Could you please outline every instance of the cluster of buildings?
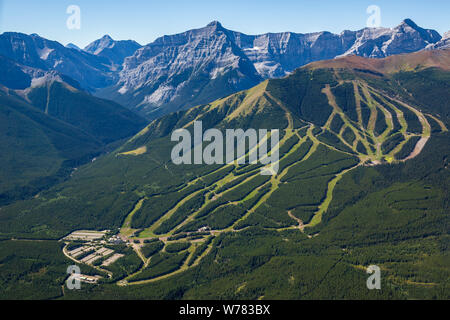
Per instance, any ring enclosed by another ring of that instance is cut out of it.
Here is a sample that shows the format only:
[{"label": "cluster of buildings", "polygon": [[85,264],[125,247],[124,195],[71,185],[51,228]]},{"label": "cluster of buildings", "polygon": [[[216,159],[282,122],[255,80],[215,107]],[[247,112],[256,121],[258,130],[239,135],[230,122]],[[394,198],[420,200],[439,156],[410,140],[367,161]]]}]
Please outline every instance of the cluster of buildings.
[{"label": "cluster of buildings", "polygon": [[111,244],[117,245],[127,243],[118,235],[114,235],[108,239],[108,242]]},{"label": "cluster of buildings", "polygon": [[82,246],[80,247],[68,252],[68,255],[74,259],[78,260],[79,256],[84,256],[79,262],[89,265],[93,265],[97,260],[108,257],[107,259],[103,261],[102,266],[108,266],[110,265],[125,255],[119,253],[114,254],[114,250],[109,248],[102,247],[88,246]]},{"label": "cluster of buildings", "polygon": [[105,235],[109,232],[111,232],[109,230],[101,231],[89,231],[82,230],[78,231],[75,231],[70,234],[61,240],[68,241],[85,241],[87,242],[98,241],[105,237]]},{"label": "cluster of buildings", "polygon": [[102,231],[88,231],[82,230],[73,232],[61,240],[63,241],[70,242],[76,241],[86,243],[66,253],[72,258],[83,264],[92,265],[99,260],[103,259],[101,266],[109,266],[124,256],[125,255],[117,253],[112,249],[104,246],[108,244],[117,245],[125,243],[119,236],[115,235],[108,238],[107,234],[111,231],[108,230]]}]

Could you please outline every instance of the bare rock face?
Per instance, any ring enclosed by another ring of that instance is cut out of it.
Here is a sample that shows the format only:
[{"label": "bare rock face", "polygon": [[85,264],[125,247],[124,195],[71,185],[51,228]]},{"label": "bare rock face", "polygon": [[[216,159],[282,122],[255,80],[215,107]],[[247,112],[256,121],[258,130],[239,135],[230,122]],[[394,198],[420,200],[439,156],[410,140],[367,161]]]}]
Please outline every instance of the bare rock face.
[{"label": "bare rock face", "polygon": [[307,34],[298,34],[289,32],[285,33],[274,33],[254,36],[250,36],[237,32],[233,32],[234,38],[237,44],[245,53],[254,64],[259,73],[265,78],[271,78],[284,76],[298,67],[313,61],[325,59],[331,59],[343,51],[343,43],[339,36],[326,32]]},{"label": "bare rock face", "polygon": [[285,33],[280,33],[251,36],[233,31],[235,42],[239,45],[254,64],[259,73],[265,78],[270,78],[283,76],[301,66],[314,61],[332,59],[339,56],[354,55],[376,58],[382,58],[393,54],[414,52],[424,48],[431,43],[435,43],[440,40],[440,36],[436,31],[422,29],[413,22],[407,19],[394,29],[386,28],[367,28],[357,31],[345,31],[338,35],[327,32],[323,32],[307,34]]},{"label": "bare rock face", "polygon": [[340,34],[325,32],[302,34],[288,32],[257,35],[248,35],[226,29],[217,21],[212,22],[205,27],[170,36],[164,36],[143,47],[133,41],[115,41],[108,35],[93,42],[83,50],[64,47],[59,43],[47,40],[35,35],[27,35],[15,33],[5,33],[0,36],[0,54],[23,65],[47,71],[53,70],[77,80],[82,87],[96,92],[98,96],[114,100],[150,118],[155,118],[168,113],[210,102],[241,90],[247,89],[266,79],[285,76],[303,65],[316,61],[351,55],[375,58],[381,58],[396,54],[449,47],[448,35],[443,38],[435,31],[421,28],[408,18],[395,28],[366,28],[356,31],[344,31]]},{"label": "bare rock face", "polygon": [[[158,39],[154,42],[137,50],[133,56],[126,58],[116,88],[118,94],[123,97],[115,95],[119,101],[137,103],[137,108],[154,117],[171,111],[175,111],[198,104],[205,103],[240,90],[250,88],[263,80],[248,57],[244,53],[234,42],[229,32],[219,22],[212,22],[206,27],[171,36],[165,36]],[[159,110],[161,105],[165,105],[165,110]]]},{"label": "bare rock face", "polygon": [[113,95],[114,99],[131,107],[135,107],[152,118],[170,112],[194,106],[252,86],[263,79],[282,77],[299,67],[314,61],[336,58],[340,56],[353,55],[375,58],[382,58],[393,54],[406,53],[422,50],[429,45],[439,42],[441,38],[437,31],[423,29],[407,18],[397,28],[367,28],[357,31],[345,31],[340,34],[333,34],[329,32],[321,32],[306,34],[300,34],[289,32],[258,35],[249,35],[225,29],[219,22],[213,22],[203,28],[175,35],[161,37],[154,42],[137,50],[133,56],[126,58],[117,85],[106,93]]},{"label": "bare rock face", "polygon": [[441,40],[438,42],[431,44],[426,47],[426,50],[432,50],[441,49],[445,49],[450,48],[450,31],[449,31],[445,33],[444,34]]},{"label": "bare rock face", "polygon": [[419,27],[412,21],[408,19],[406,19],[397,27],[392,30],[391,38],[389,39],[382,45],[381,50],[383,57],[395,54],[405,53],[409,53],[421,50],[431,43],[436,43],[442,38],[435,30],[426,30]]}]

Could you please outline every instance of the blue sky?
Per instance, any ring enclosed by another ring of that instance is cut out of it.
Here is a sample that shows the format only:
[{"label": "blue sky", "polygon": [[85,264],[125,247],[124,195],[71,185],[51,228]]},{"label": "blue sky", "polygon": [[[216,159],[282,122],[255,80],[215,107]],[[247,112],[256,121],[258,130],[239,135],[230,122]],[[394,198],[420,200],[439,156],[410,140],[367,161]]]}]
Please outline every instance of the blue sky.
[{"label": "blue sky", "polygon": [[[134,39],[142,44],[146,44],[165,34],[172,34],[203,26],[213,20],[219,20],[226,28],[250,34],[257,34],[271,32],[290,31],[304,33],[324,30],[339,33],[344,29],[357,30],[365,27],[369,16],[366,12],[368,5],[378,5],[381,10],[382,26],[395,27],[405,18],[411,18],[420,26],[437,30],[441,33],[450,30],[450,1],[446,0],[390,0],[384,1],[372,0],[368,1],[362,0],[339,1],[333,0],[310,1],[296,0],[221,0],[86,0],[0,0],[0,32],[11,31],[29,33],[36,33],[42,36],[65,44],[72,42],[82,47],[107,33],[115,39]],[[69,30],[65,24],[69,16],[66,12],[68,5],[78,5],[81,10],[81,30]]]}]

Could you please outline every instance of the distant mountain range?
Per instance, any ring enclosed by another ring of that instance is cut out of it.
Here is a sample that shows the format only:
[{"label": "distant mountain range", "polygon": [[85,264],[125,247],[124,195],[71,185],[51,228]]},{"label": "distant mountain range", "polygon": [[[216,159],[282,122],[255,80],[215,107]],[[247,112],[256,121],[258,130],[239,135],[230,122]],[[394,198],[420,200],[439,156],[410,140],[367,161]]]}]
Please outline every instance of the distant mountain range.
[{"label": "distant mountain range", "polygon": [[35,34],[29,35],[18,33],[7,32],[0,35],[0,55],[10,59],[24,66],[47,71],[56,71],[69,77],[80,83],[83,88],[93,91],[97,88],[108,86],[113,84],[113,72],[108,59],[88,53],[84,51],[68,48],[57,42],[45,39]]},{"label": "distant mountain range", "polygon": [[77,81],[82,88],[103,98],[111,99],[151,119],[176,111],[203,104],[253,86],[266,79],[286,76],[297,68],[314,61],[336,58],[340,56],[357,55],[364,57],[381,58],[395,54],[408,53],[426,49],[438,49],[448,47],[448,36],[443,38],[438,32],[417,26],[408,18],[395,28],[365,28],[358,31],[344,31],[340,34],[325,32],[302,34],[289,32],[258,35],[248,35],[226,29],[216,20],[205,27],[170,36],[164,36],[143,47],[134,41],[115,41],[108,35],[91,43],[83,50],[72,44],[65,47],[57,42],[44,39],[35,34],[29,35],[8,32],[0,35],[0,54],[25,66],[45,71],[56,71]]}]

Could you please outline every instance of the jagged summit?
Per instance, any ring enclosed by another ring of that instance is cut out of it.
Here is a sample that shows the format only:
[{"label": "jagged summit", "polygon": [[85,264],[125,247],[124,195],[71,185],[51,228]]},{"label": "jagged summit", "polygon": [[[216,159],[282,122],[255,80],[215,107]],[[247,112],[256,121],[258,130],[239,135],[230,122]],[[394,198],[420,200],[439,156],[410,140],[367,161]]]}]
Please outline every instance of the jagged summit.
[{"label": "jagged summit", "polygon": [[[58,43],[53,43],[37,36],[29,36],[21,34],[0,35],[0,53],[12,59],[16,58],[23,64],[48,70],[48,65],[70,76],[87,88],[95,88],[98,95],[112,99],[147,115],[156,112],[156,116],[201,104],[253,86],[265,79],[284,77],[300,67],[315,61],[334,59],[338,57],[354,55],[372,58],[383,58],[393,55],[415,52],[425,49],[439,49],[448,47],[450,40],[442,38],[436,31],[419,27],[415,22],[408,18],[404,20],[395,28],[366,28],[355,31],[346,30],[339,34],[327,32],[317,32],[304,34],[291,32],[269,33],[257,35],[249,35],[224,28],[220,22],[215,20],[203,27],[172,35],[166,35],[143,47],[133,41],[116,41],[108,34],[90,44],[82,51],[68,50],[59,54]],[[78,72],[78,63],[80,59],[93,61],[88,66],[89,74]],[[64,65],[70,58],[74,63],[68,68]],[[32,49],[20,51],[23,46]],[[77,53],[83,56],[73,57]]]},{"label": "jagged summit", "polygon": [[113,38],[109,35],[108,34],[104,35],[101,39],[106,40],[112,40],[113,42]]},{"label": "jagged summit", "polygon": [[122,65],[125,58],[131,55],[138,49],[142,46],[136,42],[131,40],[115,41],[110,35],[106,34],[101,38],[91,43],[85,47],[85,51],[98,56],[106,58],[111,61],[111,65]]},{"label": "jagged summit", "polygon": [[413,21],[410,19],[404,19],[401,24],[393,29],[398,33],[405,34],[409,33],[414,40],[418,41],[422,40],[428,43],[427,44],[431,43],[435,43],[441,40],[441,36],[438,32],[434,30],[424,29],[419,26]]},{"label": "jagged summit", "polygon": [[84,50],[93,54],[97,54],[103,50],[103,49],[114,46],[115,41],[108,35],[104,35],[103,37],[91,43],[84,48]]},{"label": "jagged summit", "polygon": [[72,43],[68,43],[66,46],[66,48],[69,48],[74,49],[79,51],[83,50],[81,48],[76,45]]},{"label": "jagged summit", "polygon": [[412,20],[408,18],[406,19],[404,19],[398,26],[393,29],[396,30],[406,30],[409,28],[416,31],[426,33],[432,33],[429,31],[433,31],[435,33],[433,34],[438,34],[440,38],[440,35],[436,32],[437,31],[424,29],[419,26]]},{"label": "jagged summit", "polygon": [[222,24],[219,21],[215,20],[211,22],[206,26],[209,27],[214,27],[223,28]]},{"label": "jagged summit", "polygon": [[433,43],[427,46],[426,49],[427,50],[447,49],[450,49],[450,31],[446,31],[448,32],[444,33],[440,41],[435,43]]},{"label": "jagged summit", "polygon": [[414,28],[418,28],[418,25],[413,21],[409,18],[407,18],[403,20],[401,24],[401,25],[404,24],[408,25]]},{"label": "jagged summit", "polygon": [[109,68],[106,66],[107,60],[89,54],[83,51],[75,50],[66,47],[58,42],[43,38],[36,34],[30,35],[14,32],[7,32],[0,35],[0,54],[15,61],[20,64],[28,67],[40,69],[44,71],[49,71],[54,70],[70,77],[81,84],[86,89],[91,90],[95,88],[107,86],[109,83]]},{"label": "jagged summit", "polygon": [[[118,83],[114,89],[114,99],[132,108],[136,108],[147,115],[156,113],[159,115],[204,103],[211,99],[218,98],[233,91],[245,89],[263,79],[283,77],[300,67],[314,61],[333,59],[340,56],[355,55],[365,57],[382,58],[395,54],[412,52],[422,50],[428,45],[440,41],[440,36],[436,31],[419,28],[411,19],[406,19],[396,28],[366,28],[356,31],[347,30],[339,34],[320,32],[305,34],[291,32],[271,33],[256,35],[249,35],[227,29],[218,21],[212,21],[205,27],[162,37],[136,51],[134,55],[125,59]],[[214,84],[220,81],[227,83],[225,91],[218,92]]]}]

